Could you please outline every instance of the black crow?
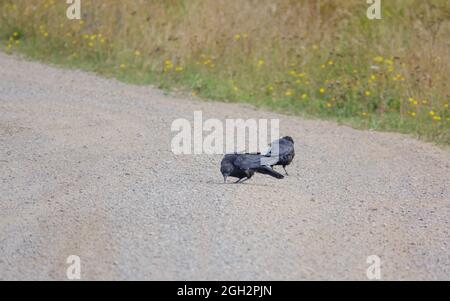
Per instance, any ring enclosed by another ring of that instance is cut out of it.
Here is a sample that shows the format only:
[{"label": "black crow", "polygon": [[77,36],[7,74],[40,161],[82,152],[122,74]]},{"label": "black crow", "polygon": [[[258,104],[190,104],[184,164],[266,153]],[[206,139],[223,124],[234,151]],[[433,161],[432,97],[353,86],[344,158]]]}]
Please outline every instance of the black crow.
[{"label": "black crow", "polygon": [[[221,163],[221,172],[224,178],[225,183],[228,176],[239,178],[235,183],[243,182],[247,180],[251,178],[255,173],[260,173],[269,175],[276,178],[281,179],[285,177],[269,167],[272,164],[277,163],[273,158],[256,154],[226,154]],[[245,178],[242,182],[240,181]]]},{"label": "black crow", "polygon": [[288,174],[285,167],[291,163],[295,155],[294,146],[294,142],[291,136],[286,136],[271,143],[270,148],[266,154],[266,156],[269,156],[273,158],[278,158],[277,162],[270,166],[278,165],[282,165],[282,166],[287,176]]}]

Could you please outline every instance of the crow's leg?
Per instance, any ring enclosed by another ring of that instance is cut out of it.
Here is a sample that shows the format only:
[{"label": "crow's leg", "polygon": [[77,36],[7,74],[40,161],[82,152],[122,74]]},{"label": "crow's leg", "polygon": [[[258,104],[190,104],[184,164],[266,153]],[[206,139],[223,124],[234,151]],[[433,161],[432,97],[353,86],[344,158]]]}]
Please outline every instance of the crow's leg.
[{"label": "crow's leg", "polygon": [[285,165],[283,165],[283,168],[287,176],[288,174],[289,176],[288,172],[287,172],[285,167],[287,166]]},{"label": "crow's leg", "polygon": [[233,183],[235,184],[239,183],[243,178],[241,178],[239,179]]},{"label": "crow's leg", "polygon": [[248,177],[239,183],[241,183],[241,184],[250,179],[250,177]]}]

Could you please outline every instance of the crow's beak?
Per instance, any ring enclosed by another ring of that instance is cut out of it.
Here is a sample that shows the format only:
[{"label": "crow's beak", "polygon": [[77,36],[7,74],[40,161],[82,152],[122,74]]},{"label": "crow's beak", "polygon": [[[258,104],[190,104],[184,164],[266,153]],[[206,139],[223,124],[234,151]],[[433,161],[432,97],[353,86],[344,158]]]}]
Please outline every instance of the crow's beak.
[{"label": "crow's beak", "polygon": [[224,178],[224,183],[226,183],[227,176],[223,176]]}]

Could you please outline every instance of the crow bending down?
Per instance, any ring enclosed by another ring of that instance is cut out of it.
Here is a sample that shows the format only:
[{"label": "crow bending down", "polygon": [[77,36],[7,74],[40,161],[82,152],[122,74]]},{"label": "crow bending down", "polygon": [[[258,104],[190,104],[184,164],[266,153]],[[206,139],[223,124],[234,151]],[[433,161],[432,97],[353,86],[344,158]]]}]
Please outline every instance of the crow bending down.
[{"label": "crow bending down", "polygon": [[[226,154],[222,161],[220,170],[224,178],[225,183],[228,176],[239,178],[235,183],[243,182],[249,179],[256,173],[260,173],[269,175],[278,179],[284,178],[284,176],[269,167],[272,164],[277,162],[273,158],[256,154]],[[240,181],[245,178],[246,180]]]},{"label": "crow bending down", "polygon": [[291,163],[295,155],[294,146],[294,141],[290,136],[286,136],[273,142],[270,146],[270,148],[266,154],[266,156],[269,156],[273,158],[276,157],[278,158],[277,162],[270,166],[277,165],[282,165],[282,166],[287,176],[288,174],[285,167]]}]

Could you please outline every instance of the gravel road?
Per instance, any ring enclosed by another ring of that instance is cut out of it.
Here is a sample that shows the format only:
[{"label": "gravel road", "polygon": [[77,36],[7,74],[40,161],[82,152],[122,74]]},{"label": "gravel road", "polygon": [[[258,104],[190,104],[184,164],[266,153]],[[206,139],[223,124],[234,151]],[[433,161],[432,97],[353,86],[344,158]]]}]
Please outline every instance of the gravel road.
[{"label": "gravel road", "polygon": [[[381,276],[383,280],[450,280],[450,150],[397,134],[357,130],[325,121],[309,120],[257,110],[244,105],[202,101],[166,95],[155,88],[129,85],[78,71],[64,70],[0,53],[0,280],[66,280],[67,256],[74,254],[81,258],[81,278],[88,280],[366,280],[367,256],[376,254],[381,260]],[[243,185],[224,185],[219,169],[220,155],[174,155],[171,151],[171,122],[178,118],[192,119],[195,110],[202,110],[204,118],[280,118],[281,134],[292,136],[296,142],[296,158],[288,170],[291,175],[280,181],[259,174]]]}]

